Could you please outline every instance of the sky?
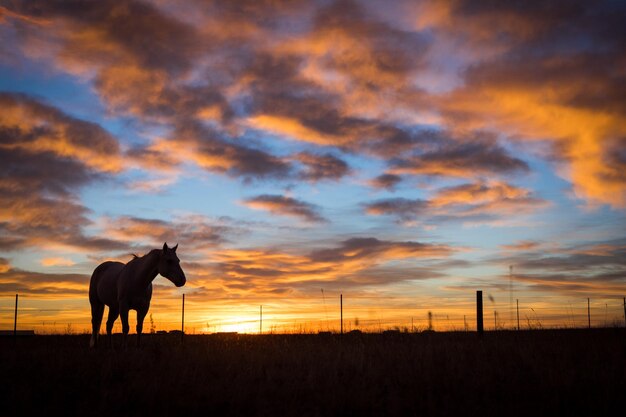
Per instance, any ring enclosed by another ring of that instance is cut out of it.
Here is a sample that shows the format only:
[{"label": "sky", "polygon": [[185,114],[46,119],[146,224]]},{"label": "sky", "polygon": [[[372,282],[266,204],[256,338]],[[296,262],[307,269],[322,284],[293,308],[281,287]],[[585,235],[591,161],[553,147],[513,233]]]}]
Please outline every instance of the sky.
[{"label": "sky", "polygon": [[176,243],[188,284],[179,289],[160,275],[155,279],[149,328],[166,331],[180,326],[181,295],[186,294],[186,332],[259,332],[259,308],[263,305],[263,331],[338,330],[339,294],[343,294],[345,328],[372,331],[390,328],[425,329],[429,310],[436,330],[475,327],[475,290],[484,291],[487,327],[514,327],[518,299],[522,326],[584,326],[589,297],[594,325],[623,324],[626,284],[626,6],[621,1],[500,2],[483,0],[399,1],[93,1],[0,1],[0,328],[12,328],[15,294],[20,294],[19,328],[48,332],[82,332],[90,326],[88,289],[91,272],[104,260],[130,261],[131,256]]}]

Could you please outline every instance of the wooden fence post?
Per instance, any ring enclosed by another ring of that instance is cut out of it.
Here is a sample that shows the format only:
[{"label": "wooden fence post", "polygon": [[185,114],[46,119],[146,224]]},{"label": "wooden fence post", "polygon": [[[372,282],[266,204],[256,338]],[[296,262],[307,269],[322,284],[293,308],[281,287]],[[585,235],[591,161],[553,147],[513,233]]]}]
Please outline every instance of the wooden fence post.
[{"label": "wooden fence post", "polygon": [[480,290],[476,292],[476,304],[477,326],[477,332],[480,337],[483,333],[483,309],[482,290],[481,292]]},{"label": "wooden fence post", "polygon": [[341,293],[340,296],[340,334],[343,334],[343,298]]}]

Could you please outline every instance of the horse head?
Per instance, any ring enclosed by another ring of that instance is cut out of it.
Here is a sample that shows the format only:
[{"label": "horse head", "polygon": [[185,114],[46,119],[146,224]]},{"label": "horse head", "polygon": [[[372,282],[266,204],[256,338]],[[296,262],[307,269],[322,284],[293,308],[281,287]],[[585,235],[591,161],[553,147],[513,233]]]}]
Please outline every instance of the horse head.
[{"label": "horse head", "polygon": [[186,280],[185,274],[180,266],[180,261],[176,254],[178,244],[170,249],[165,242],[161,253],[158,265],[158,273],[172,282],[177,287],[185,286]]}]

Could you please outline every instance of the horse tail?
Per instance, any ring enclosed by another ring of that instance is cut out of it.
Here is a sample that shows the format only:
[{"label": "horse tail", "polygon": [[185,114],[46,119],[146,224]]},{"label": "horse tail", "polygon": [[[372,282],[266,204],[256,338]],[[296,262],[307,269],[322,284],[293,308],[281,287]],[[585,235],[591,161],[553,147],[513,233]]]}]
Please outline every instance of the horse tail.
[{"label": "horse tail", "polygon": [[106,269],[108,262],[104,262],[97,267],[92,274],[90,279],[89,292],[89,300],[91,304],[99,302],[97,294],[97,289],[99,278],[104,270]]}]

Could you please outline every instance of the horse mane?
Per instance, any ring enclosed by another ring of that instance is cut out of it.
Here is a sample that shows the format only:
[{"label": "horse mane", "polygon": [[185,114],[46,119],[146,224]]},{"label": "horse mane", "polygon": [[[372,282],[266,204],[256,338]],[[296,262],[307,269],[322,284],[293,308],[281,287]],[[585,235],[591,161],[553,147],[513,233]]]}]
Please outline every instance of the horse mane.
[{"label": "horse mane", "polygon": [[159,249],[152,249],[147,253],[141,256],[138,255],[134,253],[131,253],[132,257],[131,261],[130,262],[143,258],[157,251],[159,251]]}]

